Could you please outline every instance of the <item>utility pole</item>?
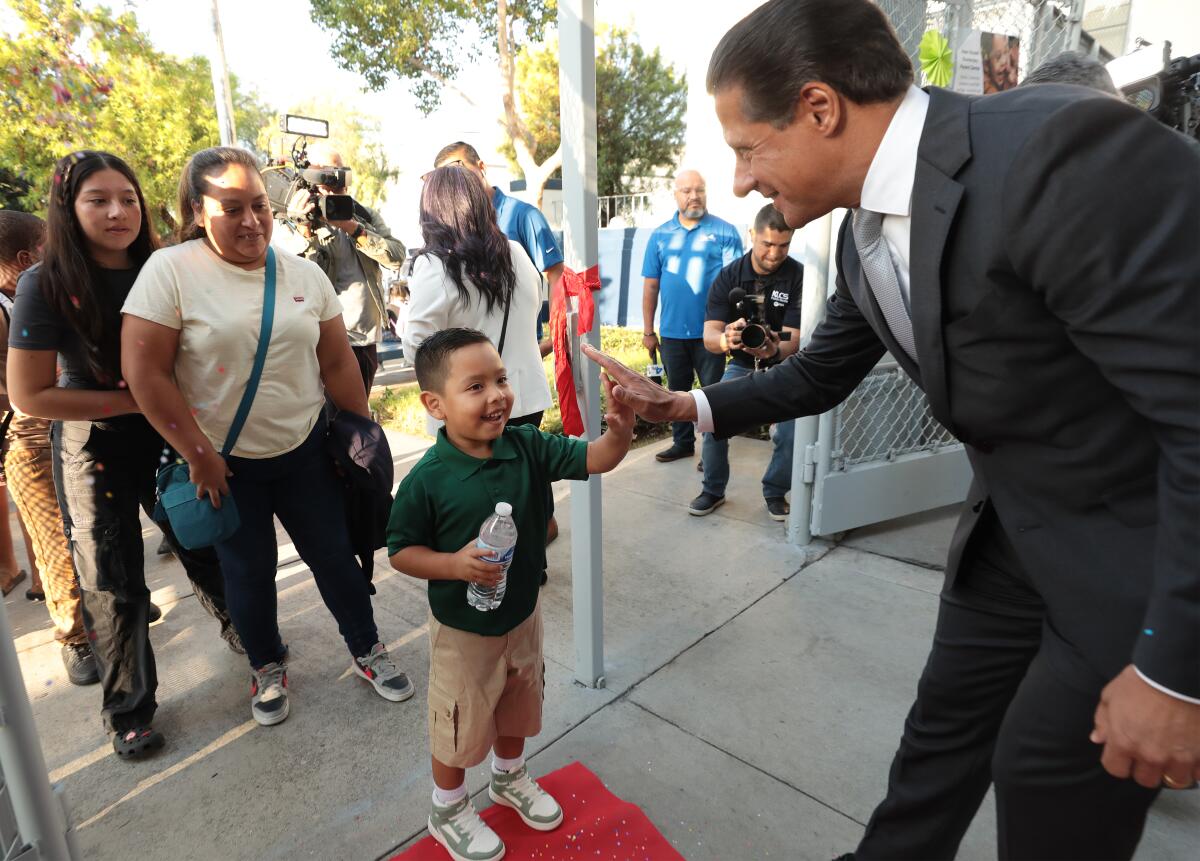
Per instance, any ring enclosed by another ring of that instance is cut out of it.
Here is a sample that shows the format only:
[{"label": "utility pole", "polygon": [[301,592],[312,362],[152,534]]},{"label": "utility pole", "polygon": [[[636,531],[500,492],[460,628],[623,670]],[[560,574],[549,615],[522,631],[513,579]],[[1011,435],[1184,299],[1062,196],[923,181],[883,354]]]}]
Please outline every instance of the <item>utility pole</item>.
[{"label": "utility pole", "polygon": [[214,90],[216,112],[221,146],[237,146],[237,137],[234,116],[231,89],[224,51],[223,37],[217,0],[211,0],[211,13],[213,41],[210,57],[210,65]]},{"label": "utility pole", "polygon": [[[568,267],[582,274],[598,262],[597,154],[594,0],[558,0],[560,56],[560,122],[563,159],[564,247]],[[571,527],[576,680],[591,688],[604,688],[602,557],[601,476],[594,475],[584,482],[571,482]],[[582,354],[572,351],[571,359],[582,399],[586,439],[595,439],[600,433],[599,377]],[[599,314],[595,314],[591,330],[581,337],[599,350]],[[576,326],[577,314],[568,314],[569,326]]]}]

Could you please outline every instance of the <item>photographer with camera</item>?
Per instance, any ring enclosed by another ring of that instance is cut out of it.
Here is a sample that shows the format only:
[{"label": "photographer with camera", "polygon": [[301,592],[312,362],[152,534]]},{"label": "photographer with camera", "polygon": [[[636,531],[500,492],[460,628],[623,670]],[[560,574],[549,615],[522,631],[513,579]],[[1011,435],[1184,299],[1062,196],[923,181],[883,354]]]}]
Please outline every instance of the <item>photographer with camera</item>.
[{"label": "photographer with camera", "polygon": [[[755,215],[752,250],[723,268],[714,281],[708,295],[703,341],[708,352],[730,356],[721,381],[740,378],[779,363],[798,349],[803,267],[788,255],[793,232],[773,204],[767,204]],[[762,479],[764,499],[769,516],[776,521],[785,520],[790,510],[785,497],[791,485],[794,420],[775,423],[772,431],[773,453]],[[724,503],[729,474],[728,441],[705,432],[702,451],[703,475],[702,493],[689,504],[689,515],[705,516]]]},{"label": "photographer with camera", "polygon": [[343,306],[343,320],[369,396],[379,366],[378,351],[388,319],[382,267],[398,269],[405,259],[405,247],[392,234],[378,212],[354,200],[351,217],[336,219],[322,214],[321,197],[346,196],[352,169],[345,167],[341,154],[326,145],[316,144],[308,150],[308,172],[317,171],[324,182],[313,184],[313,190],[299,188],[289,201],[287,216],[298,224],[309,244],[298,253],[318,264],[330,279]]}]

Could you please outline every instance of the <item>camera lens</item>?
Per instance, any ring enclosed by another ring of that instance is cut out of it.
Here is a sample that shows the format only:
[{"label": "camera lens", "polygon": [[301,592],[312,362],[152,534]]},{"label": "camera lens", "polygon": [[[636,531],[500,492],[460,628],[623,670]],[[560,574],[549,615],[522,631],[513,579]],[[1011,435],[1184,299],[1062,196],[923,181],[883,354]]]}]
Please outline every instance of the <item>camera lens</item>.
[{"label": "camera lens", "polygon": [[756,349],[762,347],[766,342],[768,337],[766,329],[762,325],[752,323],[745,326],[741,333],[741,341],[744,346]]}]

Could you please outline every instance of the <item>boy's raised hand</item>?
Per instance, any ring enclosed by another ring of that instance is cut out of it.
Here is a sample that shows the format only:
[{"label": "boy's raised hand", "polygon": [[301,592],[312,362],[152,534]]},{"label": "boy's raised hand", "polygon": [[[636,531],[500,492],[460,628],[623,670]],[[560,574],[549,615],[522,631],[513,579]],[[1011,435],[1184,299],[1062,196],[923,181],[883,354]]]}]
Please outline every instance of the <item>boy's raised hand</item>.
[{"label": "boy's raised hand", "polygon": [[625,436],[632,436],[636,415],[634,409],[616,398],[613,392],[616,382],[602,369],[600,376],[607,403],[607,410],[604,416],[609,431]]},{"label": "boy's raised hand", "polygon": [[486,548],[479,548],[474,539],[452,556],[451,569],[455,579],[472,582],[485,587],[491,587],[500,584],[504,566],[486,561],[482,558],[489,555],[494,551]]}]

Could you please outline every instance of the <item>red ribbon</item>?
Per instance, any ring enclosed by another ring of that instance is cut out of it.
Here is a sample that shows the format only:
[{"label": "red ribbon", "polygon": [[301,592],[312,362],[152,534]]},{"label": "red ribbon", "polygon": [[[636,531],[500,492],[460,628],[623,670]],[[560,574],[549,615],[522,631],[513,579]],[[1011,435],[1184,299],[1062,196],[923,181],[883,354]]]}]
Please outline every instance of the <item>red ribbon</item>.
[{"label": "red ribbon", "polygon": [[583,335],[592,329],[595,307],[592,293],[601,287],[598,264],[581,273],[564,268],[562,275],[552,290],[550,323],[555,360],[555,380],[558,393],[564,433],[573,436],[583,436],[585,429],[583,418],[579,410],[570,361],[567,315],[570,308],[569,297],[579,297],[578,334]]}]

